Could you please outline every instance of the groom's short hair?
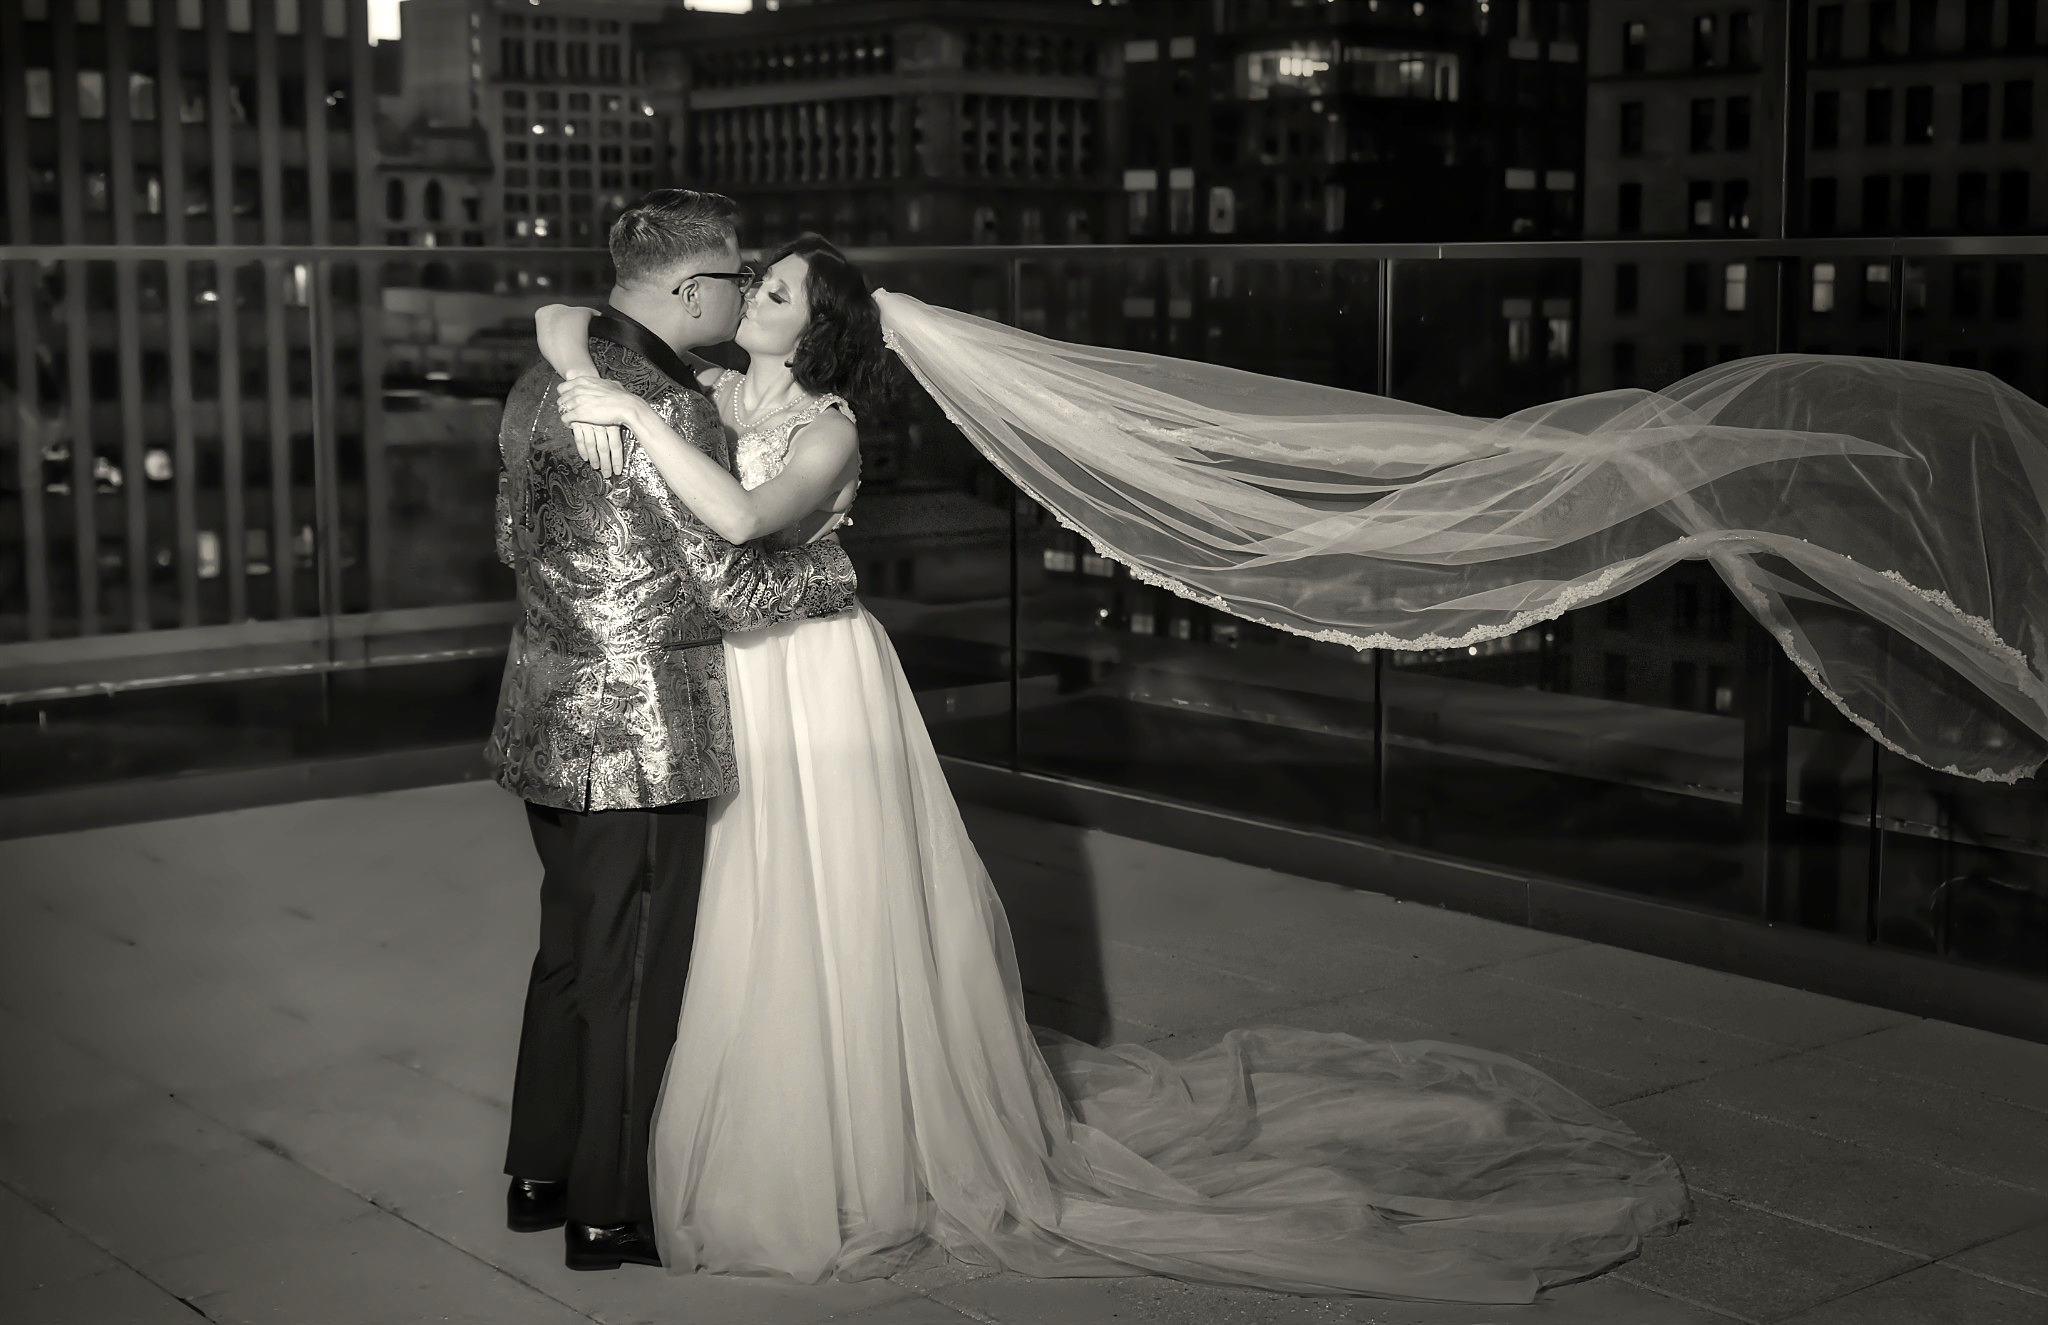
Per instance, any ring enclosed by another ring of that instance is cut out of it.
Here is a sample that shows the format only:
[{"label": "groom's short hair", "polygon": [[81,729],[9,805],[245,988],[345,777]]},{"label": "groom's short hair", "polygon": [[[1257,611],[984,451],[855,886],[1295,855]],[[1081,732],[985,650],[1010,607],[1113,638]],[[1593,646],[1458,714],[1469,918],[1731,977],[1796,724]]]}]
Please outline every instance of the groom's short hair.
[{"label": "groom's short hair", "polygon": [[739,208],[731,198],[718,194],[670,187],[649,192],[618,217],[609,231],[609,248],[618,285],[632,285],[674,269],[676,265],[712,254],[723,254],[726,244],[735,240]]}]

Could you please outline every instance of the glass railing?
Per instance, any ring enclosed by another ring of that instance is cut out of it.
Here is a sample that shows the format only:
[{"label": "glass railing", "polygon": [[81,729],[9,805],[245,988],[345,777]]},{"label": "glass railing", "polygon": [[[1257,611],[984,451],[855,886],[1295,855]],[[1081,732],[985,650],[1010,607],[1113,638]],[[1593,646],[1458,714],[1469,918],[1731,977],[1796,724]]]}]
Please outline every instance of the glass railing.
[{"label": "glass railing", "polygon": [[[1360,653],[1255,627],[1136,582],[1011,489],[915,391],[863,425],[864,492],[846,541],[871,609],[888,626],[945,754],[1540,873],[1760,922],[1795,924],[2048,978],[2048,788],[1977,785],[1879,754],[1785,664],[1704,563],[1686,563],[1638,590],[1490,644],[1451,653]],[[608,276],[602,252],[111,248],[0,250],[0,795],[483,739],[502,663],[512,587],[489,538],[499,401],[532,354],[530,314],[541,302],[600,300]],[[1908,356],[1989,370],[2039,398],[2048,395],[2048,238],[883,250],[859,254],[875,283],[1063,339],[1126,346],[1488,414],[1611,386],[1660,385],[1723,359],[1786,350]]]}]

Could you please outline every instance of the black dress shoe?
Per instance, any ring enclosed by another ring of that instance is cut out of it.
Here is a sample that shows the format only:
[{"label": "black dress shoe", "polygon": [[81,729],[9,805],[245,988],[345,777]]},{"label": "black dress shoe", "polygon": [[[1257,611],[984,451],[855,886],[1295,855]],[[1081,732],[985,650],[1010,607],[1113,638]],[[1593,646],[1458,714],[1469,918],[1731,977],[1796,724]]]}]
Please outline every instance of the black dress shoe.
[{"label": "black dress shoe", "polygon": [[507,1225],[512,1231],[524,1233],[545,1231],[560,1227],[566,1222],[566,1182],[561,1180],[541,1180],[515,1177],[511,1181],[507,1194]]},{"label": "black dress shoe", "polygon": [[638,1225],[592,1226],[571,1222],[565,1228],[566,1251],[565,1264],[572,1270],[613,1270],[628,1262],[659,1267],[662,1263],[652,1235]]}]

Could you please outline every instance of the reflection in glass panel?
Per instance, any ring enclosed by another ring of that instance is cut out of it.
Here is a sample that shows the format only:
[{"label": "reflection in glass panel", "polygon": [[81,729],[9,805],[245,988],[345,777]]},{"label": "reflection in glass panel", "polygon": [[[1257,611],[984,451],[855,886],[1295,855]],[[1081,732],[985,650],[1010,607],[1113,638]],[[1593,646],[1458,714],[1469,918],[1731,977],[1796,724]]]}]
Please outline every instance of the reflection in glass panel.
[{"label": "reflection in glass panel", "polygon": [[509,572],[496,560],[492,524],[498,457],[498,425],[505,395],[535,357],[532,313],[543,304],[560,301],[600,305],[609,286],[609,268],[600,253],[535,253],[510,260],[431,256],[366,265],[363,275],[375,300],[381,379],[365,462],[364,523],[370,551],[366,593],[375,609],[505,601],[514,593]]},{"label": "reflection in glass panel", "polygon": [[2007,787],[1944,777],[1887,753],[1877,764],[1882,850],[1870,903],[1872,931],[1879,942],[2039,976],[2048,973],[2048,789],[2038,781]]},{"label": "reflection in glass panel", "polygon": [[[1389,653],[1382,684],[1386,709],[1386,834],[1431,849],[1722,910],[1754,911],[1742,864],[1741,803],[1745,693],[1742,614],[1711,566],[1687,561],[1628,593],[1507,637],[1452,650]],[[1465,413],[1495,415],[1588,391],[1667,385],[1710,361],[1773,349],[1757,267],[1632,256],[1567,262],[1403,263],[1396,266],[1393,394]],[[1578,352],[1544,353],[1559,342],[1559,325],[1578,330]]]},{"label": "reflection in glass panel", "polygon": [[[839,535],[860,577],[862,601],[889,632],[940,752],[1005,763],[1010,754],[1009,677],[1010,502],[1008,485],[904,374],[887,399],[860,410],[861,486],[850,522]],[[1021,276],[1013,287],[1006,263],[882,261],[862,265],[870,284],[1005,320],[1017,319],[1013,288],[1027,319],[1065,336],[1073,323],[1072,291],[1040,269]],[[1023,584],[1028,592],[1036,578],[1027,569]]]},{"label": "reflection in glass panel", "polygon": [[[1194,604],[1142,582],[1026,501],[1020,517],[1020,761],[1024,767],[1300,824],[1372,831],[1373,658],[1343,645],[1308,641]],[[1377,266],[1370,262],[1284,261],[1249,252],[1196,259],[1108,263],[1078,255],[1043,264],[1043,283],[1024,283],[1026,304],[1044,298],[1049,335],[1201,359],[1276,375],[1371,390],[1376,372]],[[994,720],[958,726],[955,749],[1000,758],[1009,733]]]}]

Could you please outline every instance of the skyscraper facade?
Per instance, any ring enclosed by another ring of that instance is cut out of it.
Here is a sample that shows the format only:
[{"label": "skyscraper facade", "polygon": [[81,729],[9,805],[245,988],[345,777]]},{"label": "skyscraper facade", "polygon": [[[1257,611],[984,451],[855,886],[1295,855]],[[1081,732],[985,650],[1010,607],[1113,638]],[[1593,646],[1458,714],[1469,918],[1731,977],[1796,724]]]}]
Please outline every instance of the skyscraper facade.
[{"label": "skyscraper facade", "polygon": [[1577,233],[1583,91],[1583,6],[1544,0],[1467,3],[1330,0],[1313,4],[1221,0],[1209,5],[1139,0],[1125,57],[1132,128],[1124,182],[1130,236],[1190,241],[1423,240],[1573,236]]},{"label": "skyscraper facade", "polygon": [[939,0],[882,0],[864,4],[821,4],[746,15],[683,14],[662,30],[659,58],[686,90],[689,121],[684,177],[737,198],[763,237],[812,230],[858,244],[1085,243],[1109,239],[1123,96],[1117,7],[1004,0],[965,5]]},{"label": "skyscraper facade", "polygon": [[[283,258],[135,257],[124,245],[352,245],[368,239],[375,99],[364,0],[21,0],[0,6],[0,126],[6,191],[0,244],[109,245],[109,256],[7,262],[0,333],[0,389],[8,479],[0,512],[0,640],[300,617],[366,594],[361,523],[376,452],[374,297],[353,266]],[[314,555],[318,531],[332,529],[346,554],[321,567]]]},{"label": "skyscraper facade", "polygon": [[1881,240],[1892,235],[2037,233],[2048,224],[2048,183],[2038,133],[2048,89],[2038,0],[1871,0],[1866,3],[1672,5],[1653,0],[1596,0],[1589,43],[1591,82],[1587,128],[1589,234],[1600,236],[1872,236],[1870,254],[1763,269],[1747,259],[1587,263],[1587,386],[1659,385],[1719,361],[1771,347],[1782,308],[1793,349],[1913,357],[1988,369],[2026,391],[2048,391],[2048,369],[2025,330],[2048,316],[2048,272],[2037,262],[1992,257],[1891,260]]},{"label": "skyscraper facade", "polygon": [[402,7],[403,120],[441,129],[481,125],[496,171],[482,210],[498,218],[492,243],[520,247],[602,248],[610,220],[642,192],[679,180],[671,144],[680,127],[680,103],[649,75],[646,50],[652,27],[673,7],[665,0],[410,0]]}]

